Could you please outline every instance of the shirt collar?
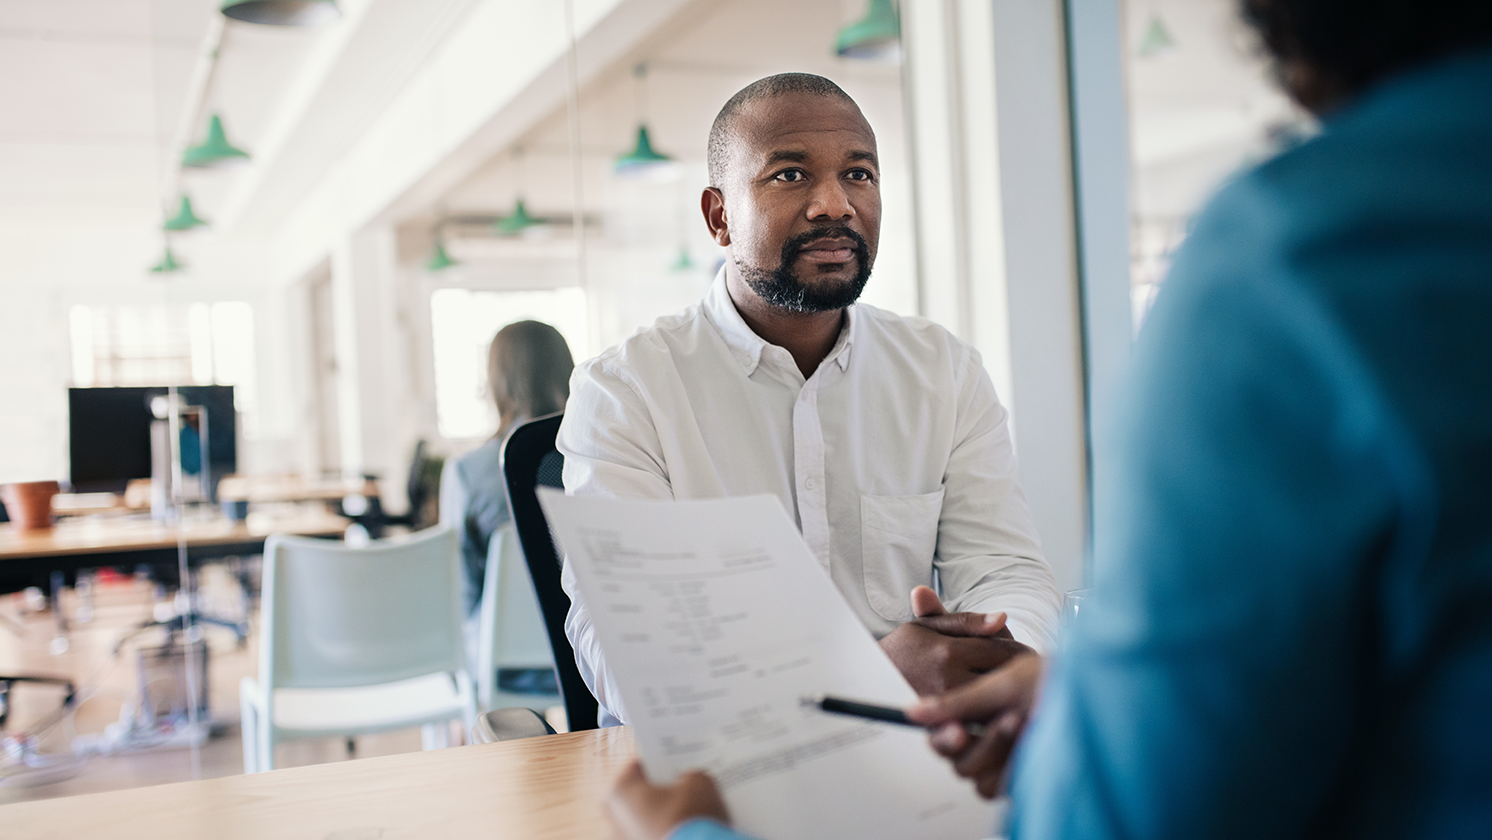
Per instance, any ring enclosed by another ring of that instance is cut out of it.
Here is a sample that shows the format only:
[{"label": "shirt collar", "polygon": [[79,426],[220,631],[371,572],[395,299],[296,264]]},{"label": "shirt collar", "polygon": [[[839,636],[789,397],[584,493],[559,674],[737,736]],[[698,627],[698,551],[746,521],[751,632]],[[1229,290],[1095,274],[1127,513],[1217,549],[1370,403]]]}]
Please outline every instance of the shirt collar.
[{"label": "shirt collar", "polygon": [[[730,298],[725,279],[726,269],[722,265],[703,301],[704,309],[711,321],[716,325],[733,356],[742,366],[748,376],[752,375],[760,363],[761,355],[768,343],[754,332],[746,323]],[[855,312],[856,307],[852,305],[845,309],[845,323],[837,340],[823,362],[834,362],[843,370],[847,369],[858,319]]]}]

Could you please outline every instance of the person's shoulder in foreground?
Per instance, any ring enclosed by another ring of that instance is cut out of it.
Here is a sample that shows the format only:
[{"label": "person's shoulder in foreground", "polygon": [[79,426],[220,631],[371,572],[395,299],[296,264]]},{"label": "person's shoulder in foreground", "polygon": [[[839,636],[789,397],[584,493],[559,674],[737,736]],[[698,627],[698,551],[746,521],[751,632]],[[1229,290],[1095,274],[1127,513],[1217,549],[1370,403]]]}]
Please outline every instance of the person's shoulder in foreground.
[{"label": "person's shoulder in foreground", "polygon": [[673,832],[669,834],[667,840],[751,840],[745,835],[741,834],[713,819],[701,818],[695,818],[677,827]]},{"label": "person's shoulder in foreground", "polygon": [[1075,625],[1023,748],[1016,777],[1014,837],[1258,836],[1471,837],[1492,822],[1492,546],[1492,239],[1492,51],[1458,53],[1390,77],[1326,118],[1321,135],[1247,173],[1223,191],[1199,220],[1138,343],[1129,405],[1114,432],[1122,444],[1097,490],[1094,601]]}]

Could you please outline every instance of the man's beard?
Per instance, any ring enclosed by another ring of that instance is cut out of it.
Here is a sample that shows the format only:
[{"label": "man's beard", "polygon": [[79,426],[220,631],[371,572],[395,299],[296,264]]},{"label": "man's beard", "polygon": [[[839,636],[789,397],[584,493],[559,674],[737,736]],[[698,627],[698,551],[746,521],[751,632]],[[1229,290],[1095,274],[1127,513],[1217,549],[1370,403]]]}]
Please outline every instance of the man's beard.
[{"label": "man's beard", "polygon": [[[824,312],[842,309],[854,303],[863,291],[871,272],[869,249],[863,237],[846,227],[838,226],[814,229],[785,241],[778,267],[770,271],[735,260],[736,270],[755,293],[770,305],[795,312],[806,313]],[[855,242],[856,274],[849,281],[826,288],[811,288],[804,284],[793,268],[799,254],[810,244],[827,238],[845,238]]]}]

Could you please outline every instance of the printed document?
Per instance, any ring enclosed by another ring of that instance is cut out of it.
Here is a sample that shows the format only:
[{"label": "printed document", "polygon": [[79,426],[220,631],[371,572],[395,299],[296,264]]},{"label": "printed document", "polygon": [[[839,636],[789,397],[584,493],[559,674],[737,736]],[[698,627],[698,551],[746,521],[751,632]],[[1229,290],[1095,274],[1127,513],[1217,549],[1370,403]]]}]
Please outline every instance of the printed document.
[{"label": "printed document", "polygon": [[825,713],[801,701],[825,695],[903,708],[916,695],[847,605],[775,496],[672,502],[575,497],[540,488],[540,500],[558,543],[573,565],[605,657],[616,678],[647,774],[652,781],[665,784],[689,769],[704,769],[716,778],[737,829],[765,840],[889,839],[974,840],[988,835],[996,812],[929,747],[923,730]]}]

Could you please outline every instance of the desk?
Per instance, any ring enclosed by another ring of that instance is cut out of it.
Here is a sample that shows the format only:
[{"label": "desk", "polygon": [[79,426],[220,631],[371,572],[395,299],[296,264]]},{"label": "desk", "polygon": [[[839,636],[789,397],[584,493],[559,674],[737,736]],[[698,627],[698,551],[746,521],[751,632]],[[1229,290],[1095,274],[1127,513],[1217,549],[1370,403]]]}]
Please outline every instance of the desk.
[{"label": "desk", "polygon": [[238,476],[230,475],[222,479],[217,488],[217,498],[221,501],[276,502],[293,501],[316,501],[337,502],[350,495],[359,495],[369,498],[378,498],[380,489],[375,481],[363,478],[308,479],[297,476]]},{"label": "desk", "polygon": [[616,728],[288,769],[264,773],[0,806],[0,825],[7,840],[107,837],[113,840],[266,840],[408,840],[430,838],[451,840],[603,840],[607,830],[599,800],[634,753],[633,738],[625,726]]},{"label": "desk", "polygon": [[252,515],[244,522],[217,518],[184,522],[178,527],[141,519],[92,519],[64,521],[45,531],[17,531],[11,523],[0,523],[0,593],[31,585],[47,586],[51,572],[74,573],[79,569],[145,564],[175,565],[179,538],[185,535],[189,561],[260,553],[266,538],[273,532],[315,536],[336,536],[342,534],[349,521],[320,510],[287,517],[267,517]]}]

